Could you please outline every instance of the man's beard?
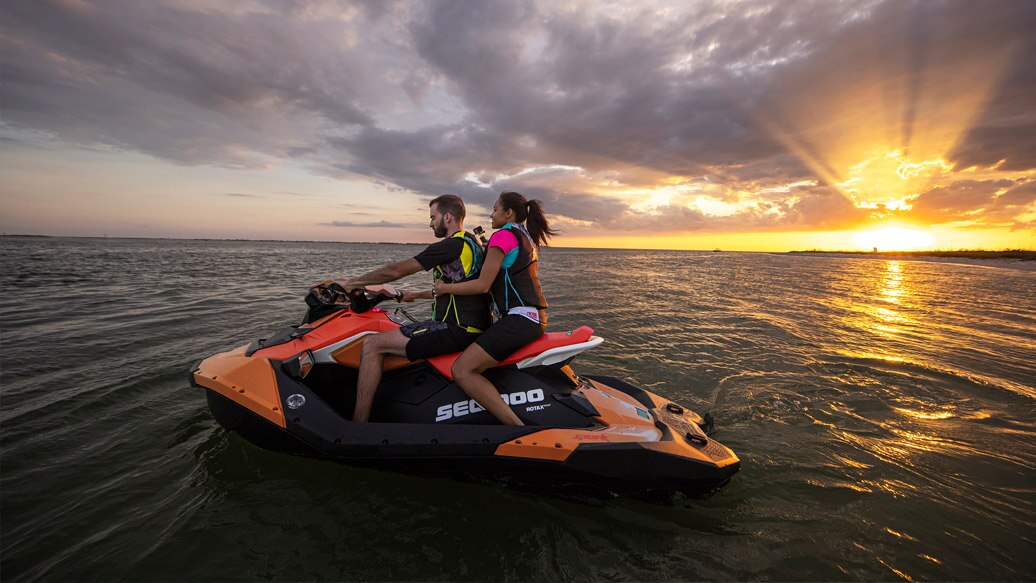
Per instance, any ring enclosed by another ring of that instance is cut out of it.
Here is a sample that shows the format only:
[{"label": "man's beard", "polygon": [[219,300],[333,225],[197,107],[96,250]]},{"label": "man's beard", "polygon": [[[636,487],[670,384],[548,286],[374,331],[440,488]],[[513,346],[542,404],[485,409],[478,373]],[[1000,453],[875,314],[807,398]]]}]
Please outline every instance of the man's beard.
[{"label": "man's beard", "polygon": [[444,238],[448,231],[446,226],[444,223],[440,223],[433,228],[433,233],[435,237],[440,238]]}]

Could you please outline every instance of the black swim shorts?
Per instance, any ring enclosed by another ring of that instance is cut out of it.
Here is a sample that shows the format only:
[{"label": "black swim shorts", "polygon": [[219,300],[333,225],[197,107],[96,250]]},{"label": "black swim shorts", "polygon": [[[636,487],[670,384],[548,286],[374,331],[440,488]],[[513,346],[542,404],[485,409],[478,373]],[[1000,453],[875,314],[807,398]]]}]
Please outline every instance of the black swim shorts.
[{"label": "black swim shorts", "polygon": [[407,343],[405,349],[407,358],[413,361],[462,351],[478,338],[479,334],[470,332],[452,323],[431,320],[407,324],[400,327],[400,332],[410,339]]},{"label": "black swim shorts", "polygon": [[493,324],[488,330],[481,334],[475,342],[489,354],[492,358],[498,362],[505,360],[517,351],[538,339],[545,332],[545,324],[540,324],[520,315],[508,314]]}]

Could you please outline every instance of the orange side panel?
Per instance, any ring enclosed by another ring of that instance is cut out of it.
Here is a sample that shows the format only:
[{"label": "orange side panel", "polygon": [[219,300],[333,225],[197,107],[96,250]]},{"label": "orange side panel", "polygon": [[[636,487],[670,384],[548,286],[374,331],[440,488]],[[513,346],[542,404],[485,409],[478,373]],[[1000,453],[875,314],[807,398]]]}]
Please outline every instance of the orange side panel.
[{"label": "orange side panel", "polygon": [[614,426],[603,429],[547,429],[501,444],[493,454],[499,456],[554,460],[563,462],[582,443],[603,443],[644,442],[646,435],[636,433],[631,426]]},{"label": "orange side panel", "polygon": [[304,336],[286,343],[258,350],[252,355],[276,360],[284,360],[301,352],[308,349],[313,350],[321,348],[360,332],[367,331],[382,332],[398,328],[399,326],[387,318],[384,311],[376,308],[368,312],[358,315],[347,311],[339,312],[332,316]]},{"label": "orange side panel", "polygon": [[[340,348],[331,354],[332,358],[339,364],[358,369],[360,361],[362,348],[366,337],[365,337]],[[383,370],[391,370],[407,366],[413,363],[405,357],[385,357],[383,364]]]},{"label": "orange side panel", "polygon": [[493,454],[499,456],[554,460],[555,461],[564,461],[571,454],[578,442],[573,443],[571,430],[547,429],[499,445]]},{"label": "orange side panel", "polygon": [[249,357],[243,356],[247,347],[243,347],[210,357],[202,362],[194,375],[197,384],[215,391],[281,427],[286,427],[286,421],[282,410],[274,372],[269,361],[265,358]]}]

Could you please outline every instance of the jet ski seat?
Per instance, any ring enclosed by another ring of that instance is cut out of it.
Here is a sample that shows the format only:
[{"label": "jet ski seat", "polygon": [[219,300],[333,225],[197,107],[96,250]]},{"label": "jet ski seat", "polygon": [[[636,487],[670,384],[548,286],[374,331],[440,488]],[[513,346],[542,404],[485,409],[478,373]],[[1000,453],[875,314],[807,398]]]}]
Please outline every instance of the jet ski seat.
[{"label": "jet ski seat", "polygon": [[[500,367],[514,365],[519,369],[542,365],[548,365],[569,360],[576,355],[603,342],[603,338],[592,335],[594,330],[586,325],[567,332],[546,332],[537,340],[516,352],[512,356],[496,365]],[[448,379],[453,380],[451,369],[460,352],[431,358],[427,360],[441,374]]]}]

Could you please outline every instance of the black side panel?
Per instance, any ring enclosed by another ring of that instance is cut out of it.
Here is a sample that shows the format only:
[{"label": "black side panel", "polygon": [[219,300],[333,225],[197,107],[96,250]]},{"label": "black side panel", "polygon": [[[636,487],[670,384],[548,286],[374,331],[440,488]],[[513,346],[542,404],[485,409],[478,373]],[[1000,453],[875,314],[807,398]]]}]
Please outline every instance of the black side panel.
[{"label": "black side panel", "polygon": [[570,408],[587,417],[599,417],[600,413],[585,396],[577,393],[555,393],[553,397],[555,401]]},{"label": "black side panel", "polygon": [[[470,399],[455,383],[442,377],[434,367],[423,361],[407,367],[385,372],[375,396],[370,418],[371,422],[485,425],[500,425],[493,417]],[[548,426],[587,427],[596,423],[586,414],[597,415],[586,401],[586,407],[565,407],[552,396],[571,393],[571,383],[564,374],[549,375],[535,374],[511,366],[487,371],[486,376],[508,400],[516,414],[530,425]],[[333,364],[317,364],[303,381],[285,374],[297,384],[303,384],[341,417],[351,419],[355,402],[357,370]]]},{"label": "black side panel", "polygon": [[[397,423],[353,423],[335,411],[314,392],[275,369],[276,376],[287,423],[287,432],[296,436],[327,457],[342,460],[392,458],[455,456],[491,456],[499,444],[542,429],[538,426],[512,427],[497,425],[468,425]],[[293,410],[286,406],[287,398],[294,394],[305,397],[305,405]]]},{"label": "black side panel", "polygon": [[623,381],[610,376],[592,375],[582,375],[586,378],[597,381],[628,394],[650,410],[654,409],[656,405],[646,391]]},{"label": "black side panel", "polygon": [[403,404],[415,406],[423,403],[450,384],[447,380],[443,377],[430,365],[425,362],[416,366],[412,366],[385,373],[379,390],[374,398],[385,401],[392,401]]},{"label": "black side panel", "polygon": [[[430,365],[423,363],[418,366],[398,370],[384,376],[375,398],[370,420],[400,423],[487,425],[499,425],[498,421],[468,396],[455,383],[445,379]],[[568,377],[535,376],[513,367],[487,369],[485,374],[518,417],[530,426],[587,427],[593,426],[597,423],[586,415],[586,411],[562,405],[551,396],[572,391]]]},{"label": "black side panel", "polygon": [[565,386],[573,389],[577,387],[578,383],[571,377],[562,370],[572,358],[563,363],[559,363],[543,366],[538,366],[522,369],[523,372],[530,374],[552,385]]},{"label": "black side panel", "polygon": [[351,420],[355,404],[356,390],[355,390],[358,374],[356,369],[327,363],[323,364],[316,364],[304,380],[304,384],[333,409],[344,419]]}]

